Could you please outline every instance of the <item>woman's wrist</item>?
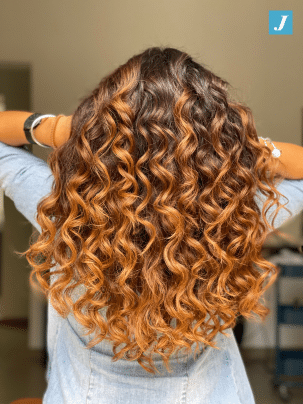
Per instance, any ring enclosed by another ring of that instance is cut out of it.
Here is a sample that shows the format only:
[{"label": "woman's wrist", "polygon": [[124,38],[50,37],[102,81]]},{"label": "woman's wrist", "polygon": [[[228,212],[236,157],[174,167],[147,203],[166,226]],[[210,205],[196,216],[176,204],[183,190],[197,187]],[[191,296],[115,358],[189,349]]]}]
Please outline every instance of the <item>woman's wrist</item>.
[{"label": "woman's wrist", "polygon": [[[282,175],[287,179],[303,179],[303,147],[298,145],[289,143],[273,141],[276,148],[281,151],[281,155],[277,158],[269,159],[269,164],[273,163],[277,160],[279,164],[279,169],[278,173]],[[272,152],[275,150],[273,146],[270,142],[266,142],[268,147]],[[265,143],[263,139],[259,139],[260,143],[265,146]]]},{"label": "woman's wrist", "polygon": [[27,144],[31,144],[27,140],[26,136],[23,129],[25,120],[32,114],[32,112],[20,111],[2,111],[0,114],[0,141],[8,145],[15,146],[21,146]]},{"label": "woman's wrist", "polygon": [[60,117],[56,116],[56,117],[43,118],[40,124],[34,131],[34,135],[37,140],[38,141],[43,144],[52,147],[58,147],[65,143],[68,139],[70,135],[72,115],[68,116],[61,115]]}]

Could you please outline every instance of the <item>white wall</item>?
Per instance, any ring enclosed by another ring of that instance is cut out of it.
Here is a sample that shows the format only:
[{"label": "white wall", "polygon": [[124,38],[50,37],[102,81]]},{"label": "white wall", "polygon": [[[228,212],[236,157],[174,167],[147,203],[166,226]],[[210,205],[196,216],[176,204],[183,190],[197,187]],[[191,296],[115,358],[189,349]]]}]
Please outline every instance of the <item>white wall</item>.
[{"label": "white wall", "polygon": [[[183,49],[220,76],[228,81],[236,88],[238,96],[252,108],[259,136],[268,136],[273,140],[301,144],[301,123],[300,110],[303,105],[303,77],[302,73],[303,59],[302,47],[303,33],[303,3],[298,1],[268,1],[218,0],[214,2],[198,0],[145,0],[113,0],[109,1],[91,0],[52,0],[48,2],[33,0],[29,2],[12,0],[2,3],[0,15],[0,61],[15,61],[30,62],[33,66],[33,112],[72,114],[79,102],[79,98],[91,91],[104,76],[132,56],[150,46],[164,45]],[[268,10],[293,10],[293,35],[268,35]],[[301,233],[301,223],[297,218],[280,229],[298,238]],[[244,341],[246,346],[266,346],[256,325],[252,325],[257,334]],[[48,150],[33,146],[37,155],[46,159]]]}]

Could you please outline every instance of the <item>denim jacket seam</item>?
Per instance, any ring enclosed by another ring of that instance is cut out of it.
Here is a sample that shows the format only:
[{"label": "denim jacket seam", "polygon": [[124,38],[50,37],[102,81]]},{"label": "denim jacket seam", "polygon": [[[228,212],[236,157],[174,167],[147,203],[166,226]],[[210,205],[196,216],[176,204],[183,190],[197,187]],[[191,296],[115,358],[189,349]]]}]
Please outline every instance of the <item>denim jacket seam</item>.
[{"label": "denim jacket seam", "polygon": [[[225,340],[224,349],[226,349],[227,356],[230,363],[231,373],[236,390],[237,397],[238,397],[240,403],[239,393],[239,390],[237,382],[235,377],[234,370],[234,363],[232,358],[227,347],[227,337],[225,337]],[[232,337],[232,335],[230,335],[230,340]]]},{"label": "denim jacket seam", "polygon": [[189,357],[188,353],[187,355],[187,360],[185,364],[186,368],[185,375],[186,379],[183,381],[182,386],[182,391],[180,404],[186,404],[187,400],[186,395],[187,395],[187,391],[189,382],[188,369],[187,364]]},{"label": "denim jacket seam", "polygon": [[[61,328],[62,324],[62,320],[61,318],[57,327],[55,335],[55,339],[52,352],[52,356],[51,361],[49,361],[47,372],[48,372],[47,375],[48,384],[49,384],[51,373],[52,375],[52,366],[55,359],[56,351],[58,343],[58,338],[59,332]],[[48,360],[50,359],[49,357]]]},{"label": "denim jacket seam", "polygon": [[[90,372],[88,380],[88,388],[86,396],[86,404],[90,404],[88,402],[90,390],[91,384],[91,378],[92,374],[91,361],[92,348],[90,348],[89,353],[89,370]],[[91,335],[90,341],[92,340],[92,336]]]}]

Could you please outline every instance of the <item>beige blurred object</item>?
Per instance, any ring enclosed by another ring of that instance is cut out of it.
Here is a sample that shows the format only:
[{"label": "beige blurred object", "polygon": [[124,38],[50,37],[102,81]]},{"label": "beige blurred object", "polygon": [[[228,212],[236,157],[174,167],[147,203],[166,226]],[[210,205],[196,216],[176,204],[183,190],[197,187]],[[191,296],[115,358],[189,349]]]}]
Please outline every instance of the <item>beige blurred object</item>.
[{"label": "beige blurred object", "polygon": [[285,240],[290,244],[298,248],[299,253],[303,253],[303,248],[302,250],[303,244],[303,238],[297,238],[287,233],[284,234],[279,231],[281,230],[276,229],[276,233],[272,232],[269,233],[266,239],[265,244],[268,246],[277,244],[276,241],[280,239]]},{"label": "beige blurred object", "polygon": [[0,112],[2,112],[6,110],[5,94],[4,96],[4,94],[0,94]]}]

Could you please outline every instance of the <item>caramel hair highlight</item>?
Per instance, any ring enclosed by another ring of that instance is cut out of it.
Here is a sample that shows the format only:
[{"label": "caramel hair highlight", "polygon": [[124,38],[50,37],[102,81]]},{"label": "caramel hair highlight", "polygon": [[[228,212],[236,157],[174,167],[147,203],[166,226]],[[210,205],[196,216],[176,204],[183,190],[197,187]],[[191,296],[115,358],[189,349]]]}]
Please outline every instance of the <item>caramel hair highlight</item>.
[{"label": "caramel hair highlight", "polygon": [[[251,110],[244,104],[231,99],[228,90],[229,84],[184,52],[173,48],[152,47],[134,56],[105,77],[89,95],[83,98],[73,115],[69,140],[50,153],[48,162],[54,177],[51,192],[38,203],[36,219],[43,231],[24,253],[31,267],[30,284],[41,289],[57,312],[65,319],[70,312],[88,330],[85,336],[95,332],[96,336],[85,348],[90,349],[105,338],[113,342],[113,362],[120,359],[135,360],[147,371],[153,374],[158,371],[152,359],[152,352],[160,354],[169,372],[169,356],[184,347],[189,354],[195,341],[219,349],[213,341],[217,333],[234,326],[239,315],[254,319],[253,313],[264,320],[270,311],[259,299],[277,278],[279,268],[261,256],[262,246],[269,232],[278,232],[266,219],[267,209],[277,204],[272,224],[281,207],[277,183],[283,179],[269,148],[260,144]],[[257,189],[267,198],[261,213],[254,199]],[[86,291],[75,303],[70,295],[77,285],[83,285]],[[106,319],[99,311],[107,306]],[[126,346],[117,353],[117,347],[124,342]],[[172,319],[176,319],[176,328],[171,327]],[[55,263],[60,269],[51,272]],[[144,354],[151,347],[150,356]]]}]

